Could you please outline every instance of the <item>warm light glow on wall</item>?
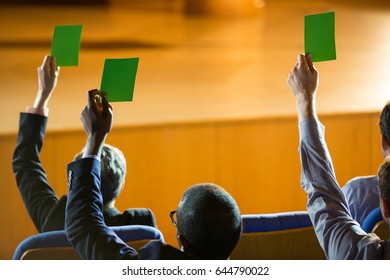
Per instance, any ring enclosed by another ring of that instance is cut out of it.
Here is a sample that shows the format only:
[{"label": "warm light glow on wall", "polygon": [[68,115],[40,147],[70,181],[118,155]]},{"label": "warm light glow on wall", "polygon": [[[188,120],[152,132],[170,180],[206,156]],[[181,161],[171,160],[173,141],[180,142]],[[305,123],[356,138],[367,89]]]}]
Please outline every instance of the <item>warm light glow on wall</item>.
[{"label": "warm light glow on wall", "polygon": [[266,4],[264,0],[254,0],[253,3],[254,1],[254,6],[257,8],[263,8]]}]

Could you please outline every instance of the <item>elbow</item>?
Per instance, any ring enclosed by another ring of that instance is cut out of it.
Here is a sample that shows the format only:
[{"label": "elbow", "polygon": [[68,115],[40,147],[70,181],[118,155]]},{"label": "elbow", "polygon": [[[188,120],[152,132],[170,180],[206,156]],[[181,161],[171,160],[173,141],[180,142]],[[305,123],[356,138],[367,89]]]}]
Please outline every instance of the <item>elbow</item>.
[{"label": "elbow", "polygon": [[14,156],[12,160],[12,166],[14,174],[17,175],[17,173],[21,170],[21,166],[20,162],[17,157]]}]

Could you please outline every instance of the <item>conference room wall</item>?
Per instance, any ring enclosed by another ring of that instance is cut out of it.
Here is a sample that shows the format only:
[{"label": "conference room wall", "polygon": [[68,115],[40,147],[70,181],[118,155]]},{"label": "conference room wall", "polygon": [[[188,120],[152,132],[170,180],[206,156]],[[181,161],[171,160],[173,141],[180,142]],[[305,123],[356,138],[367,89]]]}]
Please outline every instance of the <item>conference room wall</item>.
[{"label": "conference room wall", "polygon": [[[128,169],[125,188],[116,205],[121,210],[131,207],[148,207],[154,211],[159,228],[163,233],[167,242],[176,245],[175,230],[169,219],[169,212],[176,208],[182,194],[187,187],[197,182],[214,182],[221,185],[231,193],[239,204],[243,214],[258,213],[271,213],[287,211],[305,210],[306,196],[299,185],[300,169],[298,146],[298,133],[296,116],[291,117],[251,120],[159,125],[160,126],[114,127],[106,142],[116,146],[122,150],[127,160]],[[326,139],[332,155],[338,181],[342,185],[353,176],[374,174],[382,160],[379,144],[378,113],[363,113],[359,114],[321,116],[321,120],[326,127]],[[11,165],[12,155],[16,139],[15,135],[0,136],[0,150],[2,157],[0,164],[3,185],[0,189],[1,232],[0,259],[10,259],[18,243],[36,231],[27,214],[16,187]],[[48,132],[45,139],[42,155],[42,160],[50,181],[59,195],[67,193],[67,177],[66,166],[82,148],[86,139],[84,132],[80,131]]]}]

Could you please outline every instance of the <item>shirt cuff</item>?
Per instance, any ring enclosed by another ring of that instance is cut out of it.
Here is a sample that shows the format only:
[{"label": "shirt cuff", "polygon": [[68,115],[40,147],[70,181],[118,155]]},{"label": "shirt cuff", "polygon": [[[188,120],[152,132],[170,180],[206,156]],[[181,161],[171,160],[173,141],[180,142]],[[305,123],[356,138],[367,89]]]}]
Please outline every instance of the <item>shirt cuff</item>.
[{"label": "shirt cuff", "polygon": [[314,118],[307,118],[299,123],[299,132],[300,138],[301,140],[307,138],[317,138],[321,135],[323,137],[325,129],[325,128],[319,120]]},{"label": "shirt cuff", "polygon": [[93,158],[99,161],[100,163],[101,160],[99,156],[95,155],[84,155],[86,156],[82,156],[82,158]]},{"label": "shirt cuff", "polygon": [[49,108],[45,107],[46,108],[43,108],[27,107],[26,110],[27,113],[34,114],[42,115],[43,116],[48,117],[49,112]]}]

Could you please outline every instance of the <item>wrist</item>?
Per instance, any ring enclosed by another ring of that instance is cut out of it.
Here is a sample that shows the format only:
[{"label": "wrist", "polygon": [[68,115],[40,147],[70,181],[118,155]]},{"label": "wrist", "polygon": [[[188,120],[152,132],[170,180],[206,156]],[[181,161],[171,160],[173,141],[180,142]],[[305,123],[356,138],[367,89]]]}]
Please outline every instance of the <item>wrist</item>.
[{"label": "wrist", "polygon": [[34,103],[34,107],[37,108],[45,108],[48,106],[49,98],[51,94],[51,91],[43,90],[39,89],[37,93],[37,95]]},{"label": "wrist", "polygon": [[33,114],[41,115],[47,117],[48,117],[49,113],[49,109],[47,108],[28,107],[26,109],[26,113]]},{"label": "wrist", "polygon": [[301,99],[299,97],[297,101],[298,115],[299,121],[301,121],[310,118],[315,118],[317,117],[316,112],[315,102],[313,98],[305,98]]},{"label": "wrist", "polygon": [[315,97],[314,99],[314,94],[307,92],[298,92],[300,93],[296,93],[297,99],[297,104],[300,105],[300,104],[305,106],[309,105],[314,102]]},{"label": "wrist", "polygon": [[87,141],[86,146],[83,153],[83,156],[96,156],[100,157],[103,145],[105,141],[107,134],[105,133],[93,133],[88,137]]}]

